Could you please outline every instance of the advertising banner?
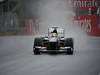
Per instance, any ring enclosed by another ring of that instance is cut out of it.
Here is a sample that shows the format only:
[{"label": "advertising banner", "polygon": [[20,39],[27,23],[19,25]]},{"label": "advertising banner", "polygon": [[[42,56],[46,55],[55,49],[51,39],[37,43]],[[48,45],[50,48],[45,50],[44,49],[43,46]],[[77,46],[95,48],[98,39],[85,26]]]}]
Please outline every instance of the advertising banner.
[{"label": "advertising banner", "polygon": [[100,36],[100,31],[99,22],[98,18],[100,18],[96,15],[86,15],[84,16],[75,16],[74,18],[74,22],[75,26],[76,24],[80,26],[82,29],[86,31],[88,35],[96,36]]},{"label": "advertising banner", "polygon": [[33,33],[33,35],[38,33],[39,29],[39,23],[37,19],[29,19],[25,20],[25,22],[24,33],[27,34],[32,35]]},{"label": "advertising banner", "polygon": [[[67,7],[75,10],[86,11],[90,10],[94,11],[97,10],[97,9],[100,5],[100,1],[98,0],[65,0],[66,2]],[[92,9],[89,9],[90,8]]]},{"label": "advertising banner", "polygon": [[99,23],[100,19],[100,0],[64,0],[66,1],[66,5],[67,7],[65,8],[71,9],[68,11],[73,10],[71,11],[75,12],[74,19],[74,24],[76,24],[80,26],[82,26],[80,27],[86,31],[88,35],[95,36],[100,36],[100,21]]}]

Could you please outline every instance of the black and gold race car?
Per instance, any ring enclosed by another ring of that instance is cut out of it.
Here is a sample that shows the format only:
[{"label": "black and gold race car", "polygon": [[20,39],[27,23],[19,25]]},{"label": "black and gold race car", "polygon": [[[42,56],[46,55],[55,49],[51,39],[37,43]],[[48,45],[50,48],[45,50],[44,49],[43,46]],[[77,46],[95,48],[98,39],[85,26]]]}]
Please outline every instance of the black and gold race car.
[{"label": "black and gold race car", "polygon": [[33,52],[35,55],[39,55],[41,53],[56,53],[61,52],[59,53],[73,54],[74,51],[74,47],[73,38],[65,38],[64,35],[64,29],[62,28],[56,27],[52,27],[48,29],[48,36],[44,37],[36,37],[34,40]]}]

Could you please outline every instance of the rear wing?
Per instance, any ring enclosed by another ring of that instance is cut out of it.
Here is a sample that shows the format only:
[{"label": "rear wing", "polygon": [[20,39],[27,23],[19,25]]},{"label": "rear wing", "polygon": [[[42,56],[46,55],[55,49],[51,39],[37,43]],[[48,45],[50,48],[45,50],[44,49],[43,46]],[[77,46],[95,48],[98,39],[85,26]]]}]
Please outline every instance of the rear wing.
[{"label": "rear wing", "polygon": [[57,32],[58,37],[64,37],[65,36],[64,32],[65,32],[63,28],[56,27],[52,27],[48,29],[48,37],[51,33],[52,35],[52,33],[55,29]]}]

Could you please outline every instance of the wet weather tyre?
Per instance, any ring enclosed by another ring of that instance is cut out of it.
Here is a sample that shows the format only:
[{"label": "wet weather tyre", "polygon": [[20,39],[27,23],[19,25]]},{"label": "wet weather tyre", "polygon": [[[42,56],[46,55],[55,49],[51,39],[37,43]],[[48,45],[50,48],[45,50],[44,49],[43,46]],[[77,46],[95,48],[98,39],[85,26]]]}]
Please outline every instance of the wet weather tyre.
[{"label": "wet weather tyre", "polygon": [[34,55],[40,55],[40,53],[39,49],[35,48],[34,51]]},{"label": "wet weather tyre", "polygon": [[70,49],[71,50],[68,50],[67,54],[71,55],[75,52],[74,51]]},{"label": "wet weather tyre", "polygon": [[74,43],[72,38],[67,38],[65,41],[65,46],[68,47],[72,47],[68,49],[67,50],[67,54],[73,54],[74,52]]},{"label": "wet weather tyre", "polygon": [[35,38],[34,43],[33,51],[35,55],[39,55],[40,53],[39,48],[35,48],[38,46],[42,46],[42,42],[41,38]]},{"label": "wet weather tyre", "polygon": [[40,38],[35,38],[34,43],[34,47],[37,46],[42,46],[42,39]]}]

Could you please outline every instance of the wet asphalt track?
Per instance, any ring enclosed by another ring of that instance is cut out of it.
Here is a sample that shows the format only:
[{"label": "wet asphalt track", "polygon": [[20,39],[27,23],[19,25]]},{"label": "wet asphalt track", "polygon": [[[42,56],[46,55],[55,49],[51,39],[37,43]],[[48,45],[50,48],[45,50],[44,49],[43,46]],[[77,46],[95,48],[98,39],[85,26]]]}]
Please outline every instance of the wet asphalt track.
[{"label": "wet asphalt track", "polygon": [[32,55],[33,37],[31,36],[10,36],[8,37],[0,37],[0,75],[99,75],[100,71],[100,38],[90,38],[89,42],[88,43],[88,48],[83,48],[75,51],[74,55],[69,55],[57,54],[53,55],[49,54],[36,55]]}]

